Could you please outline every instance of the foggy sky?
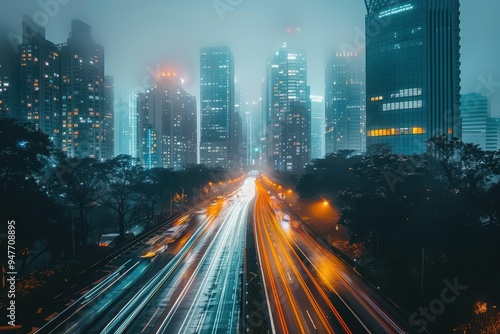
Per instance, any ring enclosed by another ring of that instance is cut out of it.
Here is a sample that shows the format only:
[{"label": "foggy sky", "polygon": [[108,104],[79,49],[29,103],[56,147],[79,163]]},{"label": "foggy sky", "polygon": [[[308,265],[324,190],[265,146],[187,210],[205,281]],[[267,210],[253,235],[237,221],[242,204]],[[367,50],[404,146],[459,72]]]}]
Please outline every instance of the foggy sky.
[{"label": "foggy sky", "polygon": [[[48,19],[44,25],[47,31],[47,39],[55,43],[66,42],[71,28],[71,20],[79,19],[91,25],[93,39],[105,47],[106,74],[115,76],[116,95],[141,87],[146,88],[152,82],[149,72],[158,68],[176,70],[185,80],[184,88],[199,99],[199,48],[209,46],[229,46],[235,57],[236,79],[240,83],[243,101],[256,101],[261,96],[262,82],[267,62],[284,42],[305,51],[308,61],[308,81],[313,95],[324,95],[324,59],[328,52],[339,48],[342,43],[353,45],[359,44],[359,32],[364,30],[364,18],[366,11],[363,0],[315,0],[309,1],[287,0],[221,0],[217,2],[234,5],[220,17],[214,6],[214,0],[153,0],[143,1],[121,0],[58,0],[64,5],[59,5],[58,11],[39,17]],[[500,10],[500,0],[462,0],[461,17],[462,93],[478,91],[491,96],[493,116],[500,117],[500,21],[496,18]],[[44,10],[40,4],[57,0],[0,0],[0,23],[9,30],[20,35],[22,14],[32,16]],[[301,28],[299,33],[287,34],[286,28]]]}]

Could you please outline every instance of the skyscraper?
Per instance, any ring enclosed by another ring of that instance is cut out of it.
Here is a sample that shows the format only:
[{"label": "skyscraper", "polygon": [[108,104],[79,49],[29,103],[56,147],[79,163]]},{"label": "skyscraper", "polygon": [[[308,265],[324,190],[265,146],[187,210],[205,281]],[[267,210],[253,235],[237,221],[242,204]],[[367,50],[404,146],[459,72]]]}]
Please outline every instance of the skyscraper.
[{"label": "skyscraper", "polygon": [[19,63],[19,59],[15,50],[19,48],[16,42],[13,46],[5,33],[0,32],[0,117],[5,116],[15,118],[19,118],[17,104],[17,97],[18,95],[16,91],[19,75],[18,76]]},{"label": "skyscraper", "polygon": [[496,151],[500,149],[500,118],[489,118],[487,119],[486,130],[486,145],[485,150],[488,151]]},{"label": "skyscraper", "polygon": [[122,154],[130,155],[133,157],[137,157],[137,103],[136,95],[138,94],[134,92],[133,97],[131,93],[122,93],[115,99],[114,112],[114,119],[115,129],[114,133],[115,143],[115,147],[114,151],[115,156]]},{"label": "skyscraper", "polygon": [[489,112],[488,109],[488,97],[475,93],[461,95],[461,106],[462,128],[462,141],[465,143],[471,143],[479,145],[483,150],[486,149],[486,140],[487,120]]},{"label": "skyscraper", "polygon": [[177,77],[167,75],[158,79],[156,86],[149,89],[144,93],[139,93],[137,100],[138,122],[138,156],[146,168],[162,167],[177,170],[184,168],[188,164],[197,164],[197,125],[196,98],[185,92],[177,81]]},{"label": "skyscraper", "polygon": [[105,160],[114,158],[115,133],[114,116],[115,113],[114,108],[114,77],[112,76],[106,75],[104,80],[105,86],[104,97],[105,95],[105,107],[103,123],[102,128],[102,148],[103,146],[102,158]]},{"label": "skyscraper", "polygon": [[69,157],[92,157],[100,160],[104,158],[103,151],[103,131],[104,119],[106,111],[105,92],[104,48],[93,41],[91,35],[91,27],[79,20],[73,20],[72,29],[66,44],[60,45],[61,67],[61,108],[62,126],[61,130],[62,144],[62,149]]},{"label": "skyscraper", "polygon": [[234,152],[235,147],[239,146],[233,141],[235,137],[232,128],[234,125],[235,91],[234,70],[234,58],[229,48],[225,47],[210,47],[208,48],[202,48],[200,54],[200,69],[201,73],[200,84],[200,97],[201,131],[200,154],[200,162],[210,167],[236,167],[238,163],[235,159],[237,152]]},{"label": "skyscraper", "polygon": [[311,159],[316,159],[323,158],[325,154],[324,151],[324,136],[325,132],[324,111],[324,100],[323,96],[313,95],[309,98],[311,98]]},{"label": "skyscraper", "polygon": [[328,60],[326,66],[325,81],[325,145],[327,154],[335,152],[339,150],[353,150],[359,152],[365,151],[366,145],[365,122],[366,113],[365,112],[365,76],[364,67],[359,56],[355,53],[337,52]]},{"label": "skyscraper", "polygon": [[267,73],[265,84],[266,89],[263,108],[265,112],[266,144],[267,155],[266,159],[268,167],[277,170],[302,171],[310,161],[311,153],[311,110],[310,89],[307,85],[307,67],[305,54],[289,49],[285,43],[268,64]]},{"label": "skyscraper", "polygon": [[231,129],[232,135],[230,149],[230,158],[234,166],[243,166],[246,155],[245,147],[243,141],[243,129],[244,123],[242,111],[241,98],[241,86],[237,85],[235,81],[235,94],[234,113],[232,117],[232,122]]},{"label": "skyscraper", "polygon": [[60,65],[59,52],[56,46],[51,42],[45,39],[45,29],[34,22],[29,17],[24,16],[22,21],[23,39],[19,49],[20,64],[19,81],[19,103],[18,116],[21,121],[33,123],[39,130],[48,135],[50,139],[57,147],[61,147],[60,136]]},{"label": "skyscraper", "polygon": [[461,138],[460,105],[460,73],[459,0],[391,0],[364,0],[367,8],[366,25],[367,39],[366,52],[367,118],[367,146],[375,144],[389,144],[395,153],[402,154],[421,153],[427,150],[427,141],[430,137],[444,135]]}]

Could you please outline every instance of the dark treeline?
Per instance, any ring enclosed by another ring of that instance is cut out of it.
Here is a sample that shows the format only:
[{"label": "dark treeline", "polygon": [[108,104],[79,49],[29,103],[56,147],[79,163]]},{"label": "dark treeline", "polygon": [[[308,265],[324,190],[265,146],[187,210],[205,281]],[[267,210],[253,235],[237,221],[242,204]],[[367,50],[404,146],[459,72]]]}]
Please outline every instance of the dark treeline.
[{"label": "dark treeline", "polygon": [[69,158],[62,152],[55,148],[47,136],[34,128],[32,124],[25,124],[9,118],[1,118],[0,124],[0,213],[2,221],[15,220],[17,233],[16,248],[19,252],[18,260],[30,253],[30,248],[36,240],[44,240],[55,260],[63,250],[71,249],[70,230],[73,219],[77,253],[84,254],[81,250],[86,249],[90,226],[87,221],[87,216],[98,207],[107,207],[115,214],[117,227],[123,242],[128,218],[134,212],[139,212],[151,222],[159,217],[167,217],[171,206],[171,201],[185,205],[213,193],[215,185],[239,176],[242,172],[208,168],[203,165],[188,165],[181,171],[159,168],[149,170],[142,168],[139,160],[127,155],[120,155],[111,160],[102,162],[91,158]]},{"label": "dark treeline", "polygon": [[[340,211],[339,223],[347,228],[351,243],[363,244],[369,255],[383,268],[384,285],[392,296],[411,311],[435,298],[443,287],[443,280],[457,277],[471,287],[462,303],[452,306],[465,308],[456,311],[469,316],[476,300],[498,303],[500,296],[498,260],[500,252],[500,152],[485,152],[476,145],[463,143],[459,139],[436,138],[429,140],[429,151],[424,155],[402,156],[391,153],[390,148],[385,146],[374,146],[364,155],[353,155],[353,151],[341,151],[313,161],[306,173],[298,181],[296,189],[302,199],[318,197],[330,199]],[[457,313],[448,312],[449,320],[445,314],[433,325],[457,323]],[[422,263],[424,267],[423,293],[420,292],[422,281]],[[294,178],[288,175],[287,180]]]}]

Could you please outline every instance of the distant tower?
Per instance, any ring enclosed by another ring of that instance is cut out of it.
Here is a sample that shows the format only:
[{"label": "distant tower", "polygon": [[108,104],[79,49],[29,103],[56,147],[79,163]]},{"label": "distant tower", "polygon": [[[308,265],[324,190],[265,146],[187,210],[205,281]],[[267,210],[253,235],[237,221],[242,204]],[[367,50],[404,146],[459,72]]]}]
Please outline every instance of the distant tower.
[{"label": "distant tower", "polygon": [[103,133],[102,135],[103,139],[102,148],[103,146],[102,158],[105,160],[114,158],[115,135],[114,118],[115,111],[114,110],[114,77],[106,75],[105,78],[105,107],[104,118],[102,127]]},{"label": "distant tower", "polygon": [[275,170],[302,171],[310,161],[311,155],[311,109],[310,88],[307,84],[307,69],[305,54],[289,49],[285,43],[282,48],[277,52],[268,66],[265,84],[266,88],[264,102],[266,137],[267,163],[268,167]]},{"label": "distant tower", "polygon": [[202,48],[200,54],[200,70],[201,74],[200,83],[200,105],[201,123],[200,163],[212,167],[221,167],[226,168],[239,166],[234,149],[237,145],[234,141],[235,133],[232,129],[235,123],[233,119],[234,115],[235,103],[234,58],[229,48],[225,47],[210,47],[208,48]]},{"label": "distant tower", "polygon": [[465,143],[471,143],[479,145],[482,149],[486,149],[486,138],[487,120],[489,113],[489,106],[487,97],[477,93],[469,93],[461,96],[461,106],[462,128],[462,141]]},{"label": "distant tower", "polygon": [[19,80],[19,103],[18,116],[22,121],[34,123],[36,128],[44,132],[57,147],[61,148],[60,133],[60,62],[59,52],[56,46],[52,43],[45,39],[45,29],[34,22],[28,17],[24,16],[22,21],[23,41],[19,48],[20,65]]},{"label": "distant tower", "polygon": [[461,138],[460,105],[460,21],[459,0],[390,0],[365,0],[367,11],[366,21],[367,43],[366,47],[367,123],[367,146],[375,144],[387,144],[392,147],[392,151],[398,154],[422,153],[427,151],[427,141],[431,136],[444,136]]},{"label": "distant tower", "polygon": [[337,52],[327,61],[326,68],[325,97],[326,101],[325,106],[325,120],[326,124],[325,137],[326,154],[335,152],[339,150],[353,150],[359,152],[364,152],[366,147],[365,122],[365,77],[364,66],[356,53]]},{"label": "distant tower", "polygon": [[176,76],[165,76],[159,78],[156,85],[143,93],[139,93],[137,100],[138,122],[138,156],[146,168],[170,168],[179,171],[189,164],[197,164],[197,121],[196,98],[185,92],[178,82]]},{"label": "distant tower", "polygon": [[500,149],[500,118],[489,118],[487,119],[486,138],[486,146],[485,150],[488,151],[496,151]]},{"label": "distant tower", "polygon": [[325,127],[324,116],[324,96],[313,96],[312,94],[311,99],[311,159],[316,159],[323,158],[325,154],[324,151],[324,132]]},{"label": "distant tower", "polygon": [[91,157],[101,160],[105,159],[103,144],[104,119],[106,114],[104,48],[91,39],[91,27],[79,20],[73,20],[72,25],[72,30],[66,44],[60,45],[61,67],[61,94],[62,126],[61,130],[62,142],[62,150],[72,157]]}]

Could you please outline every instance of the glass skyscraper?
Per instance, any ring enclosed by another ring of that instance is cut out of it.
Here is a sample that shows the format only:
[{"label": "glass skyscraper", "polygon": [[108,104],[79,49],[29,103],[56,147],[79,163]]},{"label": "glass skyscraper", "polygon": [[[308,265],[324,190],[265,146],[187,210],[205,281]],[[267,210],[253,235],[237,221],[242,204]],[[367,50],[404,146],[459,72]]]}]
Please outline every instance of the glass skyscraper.
[{"label": "glass skyscraper", "polygon": [[389,144],[394,152],[400,154],[422,153],[427,151],[427,141],[430,137],[444,135],[461,138],[460,99],[460,73],[459,0],[365,0],[368,13],[366,17],[366,46],[367,124],[367,146],[375,144]]},{"label": "glass skyscraper", "polygon": [[335,152],[339,150],[353,150],[359,152],[364,152],[366,148],[365,121],[366,120],[365,105],[366,95],[364,66],[356,53],[342,52],[337,52],[327,61],[325,77],[325,94],[326,98],[325,105],[325,145],[327,154]]},{"label": "glass skyscraper", "polygon": [[102,159],[105,160],[109,159],[113,159],[115,155],[114,146],[115,148],[115,126],[114,117],[115,113],[114,108],[114,76],[105,75],[105,110],[102,128]]},{"label": "glass skyscraper", "polygon": [[221,167],[225,168],[232,167],[236,165],[234,148],[238,146],[231,140],[235,137],[232,129],[234,120],[235,100],[234,58],[229,48],[225,47],[211,47],[207,48],[202,48],[200,54],[200,94],[201,132],[200,155],[200,162],[210,167]]},{"label": "glass skyscraper", "polygon": [[324,116],[324,100],[323,96],[311,95],[311,155],[311,159],[316,159],[323,158],[325,154],[324,151],[324,131],[325,127]]},{"label": "glass skyscraper", "polygon": [[268,66],[265,84],[265,95],[264,102],[266,138],[266,161],[269,168],[276,170],[301,171],[307,166],[311,159],[311,109],[310,88],[307,84],[307,66],[305,54],[290,49],[285,43],[282,48],[277,52]]}]

